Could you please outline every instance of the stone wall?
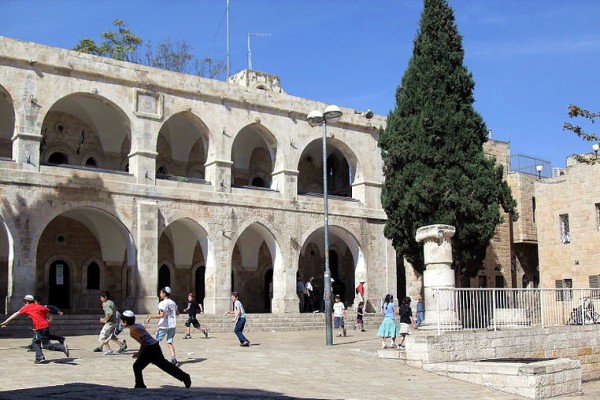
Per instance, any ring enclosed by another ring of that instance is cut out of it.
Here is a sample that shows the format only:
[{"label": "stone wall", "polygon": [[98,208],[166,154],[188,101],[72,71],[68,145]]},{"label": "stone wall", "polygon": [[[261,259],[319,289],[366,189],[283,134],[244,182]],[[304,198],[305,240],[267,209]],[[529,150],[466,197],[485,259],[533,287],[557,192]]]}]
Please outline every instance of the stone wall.
[{"label": "stone wall", "polygon": [[446,332],[441,335],[411,335],[407,337],[406,354],[408,364],[412,366],[421,367],[425,364],[500,358],[567,358],[580,361],[584,380],[600,379],[600,348],[596,325],[585,325],[583,326],[571,326],[510,330],[490,332],[477,332],[469,331]]},{"label": "stone wall", "polygon": [[[600,248],[596,245],[600,240],[599,218],[600,200],[600,187],[598,183],[600,176],[600,165],[579,164],[571,160],[568,164],[565,175],[554,178],[544,179],[535,183],[535,194],[537,206],[536,221],[538,232],[541,287],[555,288],[558,280],[565,287],[569,284],[576,288],[590,288],[590,276],[599,276],[598,263]],[[569,231],[567,240],[562,236],[560,215],[568,216]]]}]

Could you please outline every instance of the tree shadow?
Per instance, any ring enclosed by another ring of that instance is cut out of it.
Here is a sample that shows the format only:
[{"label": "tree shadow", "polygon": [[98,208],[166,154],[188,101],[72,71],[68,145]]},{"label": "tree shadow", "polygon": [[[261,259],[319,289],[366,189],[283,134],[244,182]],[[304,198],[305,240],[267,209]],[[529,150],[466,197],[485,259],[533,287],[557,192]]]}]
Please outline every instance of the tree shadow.
[{"label": "tree shadow", "polygon": [[193,381],[191,389],[186,389],[182,386],[165,385],[158,388],[136,389],[111,386],[81,383],[75,383],[63,385],[5,391],[0,394],[1,400],[29,400],[42,398],[47,399],[90,399],[117,400],[127,399],[160,400],[177,398],[178,399],[194,399],[201,397],[208,399],[231,400],[238,399],[299,400],[322,400],[317,398],[308,398],[287,396],[280,393],[256,389],[236,388],[194,387]]}]

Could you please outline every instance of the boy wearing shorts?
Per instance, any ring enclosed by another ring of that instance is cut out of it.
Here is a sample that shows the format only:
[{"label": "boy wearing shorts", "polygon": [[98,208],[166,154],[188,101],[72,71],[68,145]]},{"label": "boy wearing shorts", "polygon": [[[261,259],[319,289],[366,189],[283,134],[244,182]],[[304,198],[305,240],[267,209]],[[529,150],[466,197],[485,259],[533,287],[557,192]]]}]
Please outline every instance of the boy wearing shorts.
[{"label": "boy wearing shorts", "polygon": [[161,289],[160,294],[161,301],[158,306],[159,314],[149,315],[146,320],[146,323],[149,323],[151,319],[159,319],[156,339],[159,343],[165,336],[166,338],[167,346],[171,354],[171,361],[173,365],[178,365],[175,348],[173,344],[176,328],[176,318],[178,313],[178,309],[176,303],[170,299],[171,293],[171,288],[167,286]]},{"label": "boy wearing shorts", "polygon": [[205,338],[208,338],[208,328],[202,327],[198,320],[196,316],[198,312],[203,313],[202,305],[195,301],[193,293],[188,293],[188,303],[187,308],[182,311],[184,312],[188,312],[188,320],[184,323],[187,328],[187,334],[182,339],[191,339],[191,326],[199,330],[204,334]]},{"label": "boy wearing shorts", "polygon": [[338,329],[338,336],[346,336],[346,331],[344,323],[345,315],[345,307],[341,300],[340,295],[335,295],[335,302],[333,306],[334,326],[335,329]]}]

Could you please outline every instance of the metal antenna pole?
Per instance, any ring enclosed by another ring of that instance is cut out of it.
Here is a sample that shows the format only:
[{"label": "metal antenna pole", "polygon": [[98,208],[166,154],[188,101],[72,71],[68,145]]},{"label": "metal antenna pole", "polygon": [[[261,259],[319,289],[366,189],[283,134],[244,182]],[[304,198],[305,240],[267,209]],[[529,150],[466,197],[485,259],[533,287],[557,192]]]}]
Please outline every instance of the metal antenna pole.
[{"label": "metal antenna pole", "polygon": [[269,37],[272,35],[269,33],[248,33],[247,43],[248,61],[248,69],[252,71],[252,64],[251,45],[251,38],[252,36],[263,37]]},{"label": "metal antenna pole", "polygon": [[230,0],[226,0],[226,74],[228,79],[230,76],[230,20],[229,16],[230,4]]}]

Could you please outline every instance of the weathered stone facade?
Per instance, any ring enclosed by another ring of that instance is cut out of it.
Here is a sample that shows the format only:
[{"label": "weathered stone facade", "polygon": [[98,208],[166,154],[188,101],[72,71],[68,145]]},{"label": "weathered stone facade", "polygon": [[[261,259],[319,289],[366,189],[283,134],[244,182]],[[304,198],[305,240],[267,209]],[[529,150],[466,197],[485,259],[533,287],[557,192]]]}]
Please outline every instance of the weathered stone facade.
[{"label": "weathered stone facade", "polygon": [[600,272],[597,262],[600,250],[595,245],[600,237],[600,189],[597,183],[600,176],[600,165],[586,165],[569,157],[565,174],[557,177],[543,179],[535,183],[536,213],[537,231],[539,242],[540,273],[542,287],[552,287],[599,288],[598,276]]},{"label": "weathered stone facade", "polygon": [[[294,312],[299,309],[295,286],[297,274],[304,280],[314,277],[317,290],[323,290],[323,225],[321,129],[310,127],[305,118],[312,109],[323,110],[327,105],[285,94],[277,76],[246,70],[222,82],[0,37],[0,191],[4,197],[0,209],[4,230],[0,229],[0,308],[12,310],[19,306],[21,296],[32,291],[72,312],[97,311],[99,290],[108,289],[119,304],[145,313],[154,309],[159,286],[171,285],[180,301],[191,291],[203,301],[207,312],[216,314],[228,307],[230,290],[239,291],[249,312]],[[377,128],[386,124],[383,115],[367,119],[365,113],[344,108],[341,122],[327,126],[327,160],[331,262],[334,289],[349,306],[355,299],[354,287],[360,278],[366,278],[369,310],[375,310],[386,293],[415,295],[422,290],[422,278],[407,263],[396,263],[396,253],[382,234],[386,216],[381,206],[382,162],[377,144]],[[519,287],[537,279],[537,240],[531,204],[534,178],[508,172],[509,144],[491,140],[485,144],[484,151],[505,167],[508,181],[519,204],[520,221],[513,224],[507,214],[492,240],[479,275],[469,281],[472,287]]]},{"label": "weathered stone facade", "polygon": [[[0,37],[0,157],[1,216],[4,227],[0,236],[0,293],[3,308],[12,311],[18,307],[23,294],[34,292],[72,312],[89,312],[98,310],[100,290],[109,289],[118,303],[144,313],[155,309],[158,286],[172,285],[177,301],[193,291],[203,299],[207,313],[219,313],[228,308],[230,290],[238,290],[250,312],[292,312],[297,311],[296,276],[316,278],[316,289],[322,287],[323,237],[321,129],[309,127],[305,116],[313,109],[324,110],[325,104],[284,94],[277,77],[246,71],[230,84]],[[380,115],[368,120],[363,113],[344,108],[341,122],[328,126],[329,223],[334,287],[349,305],[353,302],[356,279],[367,278],[367,299],[374,305],[388,292],[395,292],[396,272],[395,253],[382,233],[385,216],[380,204],[381,160],[377,143],[377,129],[386,122]]]}]

